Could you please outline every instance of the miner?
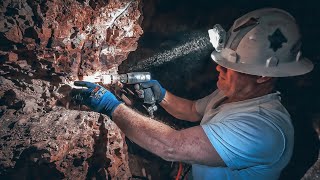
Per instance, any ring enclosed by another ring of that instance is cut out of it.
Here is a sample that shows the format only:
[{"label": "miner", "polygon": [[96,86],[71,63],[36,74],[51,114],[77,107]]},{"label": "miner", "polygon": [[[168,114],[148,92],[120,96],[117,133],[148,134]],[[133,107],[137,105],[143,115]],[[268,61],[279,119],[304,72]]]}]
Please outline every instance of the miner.
[{"label": "miner", "polygon": [[178,97],[165,90],[155,79],[141,84],[142,89],[151,88],[157,101],[165,110],[178,119],[194,122],[200,122],[200,125],[181,130],[175,130],[167,125],[142,115],[136,112],[117,99],[113,94],[101,86],[89,82],[77,81],[74,85],[88,87],[81,93],[87,105],[96,111],[109,115],[127,137],[142,147],[168,161],[178,161],[192,164],[192,175],[194,179],[277,179],[283,169],[288,163],[292,155],[294,132],[289,113],[281,103],[280,93],[275,89],[276,78],[300,75],[310,72],[313,68],[312,62],[301,55],[301,39],[295,19],[288,13],[280,9],[266,8],[250,12],[236,20],[227,33],[219,24],[208,31],[211,42],[215,49],[211,54],[212,60],[218,64],[216,68],[219,73],[216,91],[201,99],[193,101]]}]

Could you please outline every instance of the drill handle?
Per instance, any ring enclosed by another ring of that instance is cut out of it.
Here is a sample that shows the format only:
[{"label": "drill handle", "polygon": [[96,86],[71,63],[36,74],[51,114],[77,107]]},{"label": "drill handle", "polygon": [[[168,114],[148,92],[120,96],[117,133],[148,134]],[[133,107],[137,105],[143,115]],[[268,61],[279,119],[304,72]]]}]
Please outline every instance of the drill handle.
[{"label": "drill handle", "polygon": [[154,94],[152,89],[150,88],[141,89],[141,86],[139,84],[135,84],[135,86],[134,87],[139,97],[140,98],[144,100],[142,101],[146,104],[155,104],[156,102]]},{"label": "drill handle", "polygon": [[154,94],[151,88],[148,88],[143,90],[144,92],[144,103],[149,104],[154,104],[156,103],[155,99]]},{"label": "drill handle", "polygon": [[153,90],[149,87],[150,88],[141,88],[140,84],[135,84],[135,86],[134,87],[139,97],[139,98],[143,99],[143,103],[146,104],[148,104],[148,106],[144,105],[143,106],[148,112],[151,118],[155,117],[154,116],[154,112],[158,109],[156,105],[156,102]]}]

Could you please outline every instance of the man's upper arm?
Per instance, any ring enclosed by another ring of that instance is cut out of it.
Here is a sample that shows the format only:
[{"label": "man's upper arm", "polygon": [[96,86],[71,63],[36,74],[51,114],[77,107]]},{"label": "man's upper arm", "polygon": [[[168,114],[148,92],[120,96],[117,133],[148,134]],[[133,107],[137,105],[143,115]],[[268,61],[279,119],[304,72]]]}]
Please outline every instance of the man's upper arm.
[{"label": "man's upper arm", "polygon": [[178,135],[174,139],[176,158],[173,158],[174,160],[211,166],[227,166],[232,169],[241,169],[258,165],[274,163],[279,159],[284,149],[284,137],[277,127],[269,124],[263,121],[257,123],[258,120],[254,118],[246,116],[242,116],[235,119],[230,119],[221,123],[206,124],[201,126],[194,127],[177,132]]},{"label": "man's upper arm", "polygon": [[175,138],[173,138],[174,146],[175,151],[169,155],[168,160],[172,160],[181,161],[194,164],[199,164],[211,166],[225,166],[225,164],[219,155],[210,142],[207,136],[201,126],[197,126],[179,131],[176,132]]}]

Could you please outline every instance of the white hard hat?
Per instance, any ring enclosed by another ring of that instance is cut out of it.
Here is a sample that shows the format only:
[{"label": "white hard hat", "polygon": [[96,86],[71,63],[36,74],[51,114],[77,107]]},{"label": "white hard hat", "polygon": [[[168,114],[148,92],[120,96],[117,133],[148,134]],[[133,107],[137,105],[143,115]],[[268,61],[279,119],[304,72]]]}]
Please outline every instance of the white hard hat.
[{"label": "white hard hat", "polygon": [[273,77],[281,77],[301,75],[309,72],[313,69],[313,65],[311,61],[301,56],[301,38],[298,26],[294,18],[287,12],[279,9],[271,8],[266,8],[253,11],[241,17],[235,21],[228,33],[223,30],[221,26],[217,25],[212,29],[208,30],[211,41],[216,50],[211,55],[212,59],[218,64],[229,69],[240,72],[253,75]]}]

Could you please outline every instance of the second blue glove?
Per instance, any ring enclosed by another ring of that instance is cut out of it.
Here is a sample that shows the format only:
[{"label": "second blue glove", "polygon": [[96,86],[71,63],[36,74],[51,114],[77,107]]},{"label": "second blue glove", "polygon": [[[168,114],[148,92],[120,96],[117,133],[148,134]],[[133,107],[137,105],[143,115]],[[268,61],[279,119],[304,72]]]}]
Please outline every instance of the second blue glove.
[{"label": "second blue glove", "polygon": [[151,88],[152,92],[153,92],[154,98],[157,103],[159,103],[164,99],[166,92],[166,91],[160,84],[157,80],[151,80],[146,82],[140,83],[140,87],[139,88],[141,87],[143,89]]}]

